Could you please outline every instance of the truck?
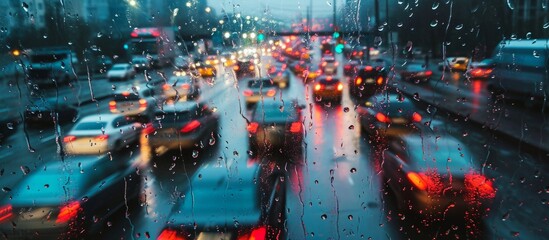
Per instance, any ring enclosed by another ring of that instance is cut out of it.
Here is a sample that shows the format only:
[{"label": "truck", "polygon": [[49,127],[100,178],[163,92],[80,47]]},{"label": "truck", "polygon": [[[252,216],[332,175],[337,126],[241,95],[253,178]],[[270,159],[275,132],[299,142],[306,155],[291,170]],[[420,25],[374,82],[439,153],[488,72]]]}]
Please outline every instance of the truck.
[{"label": "truck", "polygon": [[48,86],[62,84],[67,84],[77,79],[77,73],[80,71],[79,66],[79,62],[75,52],[67,48],[61,47],[53,47],[49,48],[32,49],[25,51],[29,61],[27,69],[28,84],[35,86]]},{"label": "truck", "polygon": [[160,68],[171,64],[179,53],[180,52],[175,37],[175,29],[172,27],[156,27],[154,28],[135,28],[131,33],[131,37],[129,43],[129,48],[131,59],[141,59],[145,57],[150,60],[151,67]]}]

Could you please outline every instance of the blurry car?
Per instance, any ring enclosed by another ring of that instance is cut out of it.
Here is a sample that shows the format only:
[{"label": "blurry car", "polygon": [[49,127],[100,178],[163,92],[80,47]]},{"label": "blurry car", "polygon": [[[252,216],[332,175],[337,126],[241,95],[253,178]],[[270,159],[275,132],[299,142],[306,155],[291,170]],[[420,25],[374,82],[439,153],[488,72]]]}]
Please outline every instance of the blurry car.
[{"label": "blurry car", "polygon": [[164,98],[169,99],[193,99],[197,98],[200,94],[200,86],[197,81],[192,78],[188,76],[172,76],[163,86]]},{"label": "blurry car", "polygon": [[128,116],[139,116],[144,118],[143,121],[149,121],[145,118],[148,118],[150,113],[154,112],[155,108],[160,108],[163,100],[160,90],[154,88],[150,88],[146,87],[144,89],[140,87],[135,87],[130,90],[120,90],[116,91],[113,95],[113,99],[109,103],[109,108],[111,113],[120,114]]},{"label": "blurry car", "polygon": [[447,58],[438,64],[439,68],[441,71],[445,69],[447,70],[458,71],[466,71],[469,63],[469,58],[465,57],[451,57]]},{"label": "blurry car", "polygon": [[114,151],[118,151],[124,148],[129,144],[136,141],[141,131],[142,125],[137,118],[114,114],[93,114],[85,117],[79,120],[63,139],[63,144],[65,152],[72,155],[83,154],[105,154]]},{"label": "blurry car", "polygon": [[150,60],[148,58],[144,57],[135,57],[132,59],[132,63],[136,71],[142,71],[151,69],[152,65]]},{"label": "blurry car", "polygon": [[366,62],[365,65],[361,65],[357,67],[357,74],[354,78],[350,78],[349,83],[349,91],[352,96],[362,98],[368,98],[383,90],[387,79],[387,73],[386,68],[375,62]]},{"label": "blurry car", "polygon": [[208,64],[199,61],[194,64],[194,66],[200,76],[204,78],[212,78],[216,76],[217,72],[215,66]]},{"label": "blurry car", "polygon": [[466,146],[457,139],[447,134],[442,135],[434,134],[413,134],[399,137],[389,142],[387,150],[383,152],[382,177],[389,190],[396,198],[397,207],[401,210],[411,212],[424,218],[437,219],[442,215],[446,217],[467,215],[480,217],[486,212],[496,193],[492,181],[473,165],[473,156]]},{"label": "blurry car", "polygon": [[426,65],[420,64],[414,64],[414,63],[406,66],[405,70],[403,70],[400,74],[402,79],[407,80],[409,80],[417,83],[421,82],[425,82],[429,81],[433,74],[432,70],[428,69],[427,69]]},{"label": "blurry car", "polygon": [[124,64],[126,63],[122,64],[114,64],[111,69],[107,72],[107,77],[110,81],[119,80],[127,80],[135,77],[136,73],[135,69],[129,64]]},{"label": "blurry car", "polygon": [[66,103],[64,99],[48,98],[38,98],[33,100],[27,107],[24,113],[24,119],[25,123],[29,126],[53,126],[54,123],[66,123],[71,122],[77,118],[78,114],[78,110],[76,107]]},{"label": "blurry car", "polygon": [[368,47],[364,46],[356,46],[351,52],[349,56],[349,59],[354,60],[358,60],[363,59],[368,52]]},{"label": "blurry car", "polygon": [[245,98],[246,103],[248,107],[258,102],[268,98],[273,98],[276,94],[279,89],[277,84],[275,84],[273,80],[269,78],[255,78],[249,79],[247,81],[246,89],[244,89],[242,93]]},{"label": "blurry car", "polygon": [[[284,239],[285,233],[283,224],[285,220],[285,181],[281,180],[280,174],[270,170],[258,163],[251,163],[243,167],[239,167],[237,171],[232,167],[214,164],[207,164],[200,168],[193,176],[190,183],[193,187],[188,189],[185,195],[194,197],[186,197],[173,208],[166,225],[157,238],[158,240],[193,239]],[[246,161],[245,158],[237,161]]]},{"label": "blurry car", "polygon": [[98,159],[96,156],[81,157],[79,160],[63,161],[48,159],[46,165],[42,166],[40,171],[32,171],[11,188],[9,194],[4,195],[0,202],[0,230],[4,238],[11,239],[83,239],[106,226],[108,217],[122,210],[126,206],[137,206],[137,199],[142,183],[141,177],[136,174],[135,167],[130,167],[130,163],[123,161],[113,161],[107,156]]},{"label": "blurry car", "polygon": [[234,53],[230,52],[222,52],[221,55],[220,61],[222,62],[224,67],[229,67],[233,66],[236,62],[236,56]]},{"label": "blurry car", "polygon": [[206,57],[204,61],[205,65],[210,65],[215,66],[219,64],[220,62],[220,61],[217,55],[210,55],[206,56]]},{"label": "blurry car", "polygon": [[143,131],[142,134],[146,136],[147,142],[140,145],[147,145],[149,150],[153,153],[160,147],[176,150],[181,148],[185,149],[189,149],[194,146],[198,146],[201,141],[206,141],[217,136],[213,135],[218,131],[219,117],[217,113],[207,105],[199,102],[190,101],[188,102],[177,102],[164,106],[164,108],[156,111],[152,120]]},{"label": "blurry car", "polygon": [[331,100],[335,100],[337,102],[341,102],[343,89],[343,84],[337,77],[333,76],[323,76],[316,79],[313,90],[313,97],[315,97],[315,101]]},{"label": "blurry car", "polygon": [[287,70],[277,70],[279,69],[276,70],[271,72],[271,70],[268,74],[268,75],[276,85],[277,83],[280,88],[285,88],[289,87],[290,83],[290,72]]},{"label": "blurry car", "polygon": [[295,74],[299,76],[299,75],[303,74],[303,72],[309,68],[309,66],[311,65],[304,61],[295,61],[297,62],[293,62],[290,66],[291,66],[291,69],[294,73]]},{"label": "blurry car", "polygon": [[344,76],[352,77],[356,75],[358,70],[357,67],[360,66],[361,62],[357,60],[350,60],[344,65],[343,72]]},{"label": "blurry car", "polygon": [[303,128],[303,122],[301,110],[303,106],[298,105],[296,101],[286,101],[282,102],[271,100],[265,101],[261,104],[257,104],[253,110],[250,121],[247,126],[249,137],[250,150],[253,156],[267,151],[280,152],[290,155],[300,157],[303,150],[302,142],[304,133]]},{"label": "blurry car", "polygon": [[302,72],[301,77],[304,81],[304,83],[312,82],[323,74],[322,70],[319,66],[315,65],[310,65],[307,69]]},{"label": "blurry car", "polygon": [[327,57],[323,57],[323,58],[321,61],[320,66],[324,74],[329,75],[333,75],[337,74],[337,71],[338,63],[334,57],[328,56]]},{"label": "blurry car", "polygon": [[476,63],[476,62],[471,63],[471,68],[466,72],[466,76],[472,79],[487,79],[491,77],[494,69],[495,65],[494,61],[491,59],[485,59],[480,62]]},{"label": "blurry car", "polygon": [[401,94],[391,93],[383,93],[372,96],[363,104],[357,106],[357,112],[359,116],[361,125],[361,130],[366,133],[372,138],[400,135],[412,132],[418,129],[414,124],[422,121],[422,115],[418,113],[418,109],[410,99]]}]

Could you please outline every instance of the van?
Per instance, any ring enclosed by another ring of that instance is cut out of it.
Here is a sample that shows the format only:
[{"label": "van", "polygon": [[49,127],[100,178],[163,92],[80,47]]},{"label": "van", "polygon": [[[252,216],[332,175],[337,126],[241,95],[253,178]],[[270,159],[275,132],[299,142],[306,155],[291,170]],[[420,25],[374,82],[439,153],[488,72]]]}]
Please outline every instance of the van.
[{"label": "van", "polygon": [[497,99],[498,96],[502,96],[506,99],[510,99],[523,101],[527,105],[542,101],[549,96],[549,72],[548,74],[549,39],[538,39],[536,40],[504,40],[499,43],[494,50],[492,58],[495,64],[493,75],[488,84],[488,89],[492,94],[493,99]]}]

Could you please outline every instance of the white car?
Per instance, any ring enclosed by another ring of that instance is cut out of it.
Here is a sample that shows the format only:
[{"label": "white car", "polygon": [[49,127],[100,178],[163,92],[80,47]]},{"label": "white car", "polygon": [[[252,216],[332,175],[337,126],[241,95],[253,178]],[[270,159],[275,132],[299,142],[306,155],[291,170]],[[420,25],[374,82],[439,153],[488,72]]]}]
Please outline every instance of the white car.
[{"label": "white car", "polygon": [[165,99],[172,99],[179,98],[183,100],[194,99],[198,97],[200,93],[200,87],[199,82],[195,80],[189,76],[172,76],[163,86],[163,91]]},{"label": "white car", "polygon": [[78,121],[75,125],[63,139],[63,145],[66,153],[75,155],[80,154],[105,154],[109,152],[123,149],[129,144],[136,141],[141,131],[142,125],[138,122],[134,118],[116,114],[98,114],[85,117]]},{"label": "white car", "polygon": [[128,64],[114,64],[111,69],[107,72],[107,78],[112,81],[113,80],[126,80],[131,78],[135,78],[136,72],[132,65]]}]

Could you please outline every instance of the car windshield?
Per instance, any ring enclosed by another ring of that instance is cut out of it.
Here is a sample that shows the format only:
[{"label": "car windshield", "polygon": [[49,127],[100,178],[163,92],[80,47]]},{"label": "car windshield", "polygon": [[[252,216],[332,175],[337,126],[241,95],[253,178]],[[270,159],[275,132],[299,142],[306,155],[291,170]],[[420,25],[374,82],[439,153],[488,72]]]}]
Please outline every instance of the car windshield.
[{"label": "car windshield", "polygon": [[7,239],[33,238],[50,239],[498,239],[548,239],[549,230],[549,0],[121,0],[0,0],[0,235]]}]

